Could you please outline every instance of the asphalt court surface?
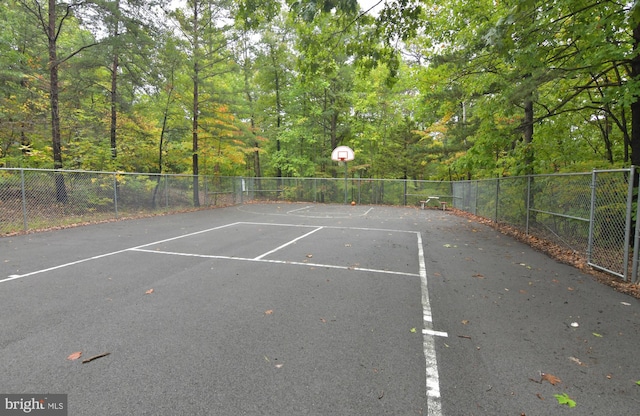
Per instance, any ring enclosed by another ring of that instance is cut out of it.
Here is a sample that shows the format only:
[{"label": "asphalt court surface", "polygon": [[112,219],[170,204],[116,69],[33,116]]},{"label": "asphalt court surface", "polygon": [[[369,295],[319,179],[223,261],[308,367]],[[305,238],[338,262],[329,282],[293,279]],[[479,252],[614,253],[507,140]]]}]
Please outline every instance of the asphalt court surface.
[{"label": "asphalt court surface", "polygon": [[[466,415],[635,414],[640,405],[637,358],[640,335],[640,306],[637,300],[604,287],[576,269],[560,264],[490,228],[442,211],[412,208],[282,203],[247,205],[0,238],[0,394],[68,393],[69,415]],[[554,395],[566,394],[577,403],[575,409],[558,403]],[[563,380],[555,385],[541,379],[541,373],[549,373]],[[78,360],[66,359],[74,352],[83,352]],[[110,353],[83,364],[81,360]]]},{"label": "asphalt court surface", "polygon": [[[240,222],[172,240],[147,245],[133,250],[159,254],[263,262],[270,262],[323,267],[342,268],[392,274],[405,274],[418,276],[418,257],[405,259],[401,256],[391,259],[376,255],[371,245],[382,250],[402,248],[407,249],[414,248],[417,254],[417,236],[415,232],[402,232],[394,230],[374,229],[355,229],[336,226],[311,226],[291,224],[244,222]],[[345,258],[347,251],[350,256]]]},{"label": "asphalt court surface", "polygon": [[[59,392],[69,395],[69,414],[237,415],[242,414],[426,414],[429,398],[427,391],[423,333],[423,303],[424,262],[420,255],[420,233],[408,227],[404,230],[386,222],[390,219],[404,220],[404,214],[383,215],[384,208],[286,205],[254,205],[147,219],[126,221],[1,239],[2,366],[0,379],[3,391],[24,393]],[[108,352],[105,356],[82,365],[81,360]],[[67,360],[71,353],[83,352],[79,360]]]}]

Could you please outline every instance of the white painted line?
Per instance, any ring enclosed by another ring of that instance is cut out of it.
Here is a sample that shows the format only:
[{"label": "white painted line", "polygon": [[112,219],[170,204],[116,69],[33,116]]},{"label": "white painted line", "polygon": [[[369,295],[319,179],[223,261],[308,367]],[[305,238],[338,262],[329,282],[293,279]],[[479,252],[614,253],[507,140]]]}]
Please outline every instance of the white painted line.
[{"label": "white painted line", "polygon": [[311,206],[306,206],[301,208],[290,210],[291,211],[287,211],[287,214],[293,213],[293,212],[305,210],[313,207]]},{"label": "white painted line", "polygon": [[0,281],[1,283],[26,277],[51,271],[75,265],[94,260],[126,252],[132,250],[166,242],[199,234],[235,225],[240,223],[233,223],[225,225],[195,232],[150,243],[131,248],[116,251],[95,256],[90,257],[67,263],[19,275],[12,275],[7,278]]},{"label": "white painted line", "polygon": [[11,275],[7,278],[2,280],[0,280],[0,284],[1,283],[8,281],[15,280],[21,278],[21,276],[19,275]]},{"label": "white painted line", "polygon": [[437,331],[430,329],[423,329],[422,332],[425,335],[435,336],[444,337],[448,337],[448,333],[447,332]]},{"label": "white painted line", "polygon": [[[416,231],[378,228],[355,227],[351,227],[333,226],[323,225],[322,227],[325,229],[350,230],[357,231],[373,231],[380,232],[412,234],[418,234]],[[246,222],[238,222],[237,224],[246,225],[269,226],[291,227],[306,228],[315,228],[319,226],[315,225],[296,224],[274,223]]]},{"label": "white painted line", "polygon": [[[360,271],[392,275],[409,276],[422,276],[414,273],[403,272],[363,268],[351,266],[345,266],[273,260],[266,260],[262,258],[272,252],[266,253],[255,259],[223,256],[190,254],[152,250],[143,250],[147,247],[197,235],[233,226],[240,225],[279,226],[314,228],[314,230],[299,238],[304,237],[321,229],[333,229],[363,231],[391,232],[396,233],[412,233],[417,235],[419,240],[421,241],[420,233],[413,231],[385,229],[352,227],[324,226],[320,227],[316,226],[295,224],[281,224],[249,222],[237,222],[220,226],[172,237],[125,249],[107,253],[35,271],[19,275],[18,274],[10,275],[6,278],[0,281],[0,283],[6,282],[59,269],[106,257],[130,251],[146,252],[160,254],[167,254],[184,256],[210,258],[245,261],[257,261],[269,263],[298,265],[322,268]],[[421,257],[421,271],[424,267],[424,261]],[[419,246],[420,251],[422,246]]]},{"label": "white painted line", "polygon": [[419,275],[414,273],[364,268],[359,267],[335,265],[314,263],[264,259],[235,257],[215,255],[207,255],[188,253],[172,252],[138,248],[131,248],[130,251],[142,252],[147,253],[179,256],[205,258],[226,260],[239,261],[245,261],[278,264],[294,265],[321,268],[358,271],[392,275],[419,277]]},{"label": "white painted line", "polygon": [[442,412],[440,396],[440,389],[437,360],[435,348],[435,335],[444,336],[431,328],[432,317],[428,290],[427,277],[421,233],[417,233],[418,253],[420,267],[419,271],[421,282],[421,286],[423,310],[423,320],[426,326],[423,330],[423,348],[425,357],[426,373],[427,416],[442,416]]},{"label": "white painted line", "polygon": [[129,249],[122,250],[95,256],[63,264],[35,271],[20,275],[12,275],[6,279],[0,280],[0,284],[1,283],[8,281],[22,278],[62,268],[102,258],[121,253],[125,252]]},{"label": "white painted line", "polygon": [[162,240],[156,241],[146,244],[134,247],[128,250],[134,249],[141,248],[176,240],[201,234],[216,230],[217,230],[237,225],[244,224],[241,222],[235,222],[237,223],[232,223],[216,227],[211,228],[182,235]]},{"label": "white painted line", "polygon": [[258,260],[282,249],[283,248],[295,243],[296,242],[322,229],[324,227],[319,227],[315,229],[286,243],[257,257],[254,259]]}]

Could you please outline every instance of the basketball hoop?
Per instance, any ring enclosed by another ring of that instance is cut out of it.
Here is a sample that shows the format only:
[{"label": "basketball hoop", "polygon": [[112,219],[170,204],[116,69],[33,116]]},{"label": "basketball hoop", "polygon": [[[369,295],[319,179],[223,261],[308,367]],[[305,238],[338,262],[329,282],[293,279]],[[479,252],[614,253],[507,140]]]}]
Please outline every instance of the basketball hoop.
[{"label": "basketball hoop", "polygon": [[354,151],[350,148],[346,146],[339,146],[334,149],[331,156],[332,160],[342,162],[346,162],[350,161],[354,159]]},{"label": "basketball hoop", "polygon": [[332,151],[331,158],[332,160],[340,162],[340,165],[344,165],[345,171],[345,181],[344,185],[345,199],[345,204],[347,204],[348,190],[348,175],[347,162],[354,160],[354,151],[350,147],[346,146],[338,146]]}]

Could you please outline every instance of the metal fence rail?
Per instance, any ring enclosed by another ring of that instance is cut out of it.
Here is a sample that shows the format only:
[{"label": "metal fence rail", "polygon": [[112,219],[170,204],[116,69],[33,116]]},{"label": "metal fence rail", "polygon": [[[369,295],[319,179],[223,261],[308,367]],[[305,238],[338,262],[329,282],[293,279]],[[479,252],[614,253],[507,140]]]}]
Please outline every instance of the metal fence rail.
[{"label": "metal fence rail", "polygon": [[198,207],[222,206],[264,200],[303,201],[321,203],[341,203],[376,204],[437,207],[443,202],[452,207],[514,227],[522,232],[566,247],[583,256],[591,266],[633,282],[638,282],[638,265],[640,232],[633,219],[638,217],[638,204],[634,199],[633,180],[635,169],[605,170],[576,174],[539,175],[456,182],[349,178],[252,178],[128,173],[18,169],[0,169],[0,236],[22,231],[116,218],[191,209]]}]

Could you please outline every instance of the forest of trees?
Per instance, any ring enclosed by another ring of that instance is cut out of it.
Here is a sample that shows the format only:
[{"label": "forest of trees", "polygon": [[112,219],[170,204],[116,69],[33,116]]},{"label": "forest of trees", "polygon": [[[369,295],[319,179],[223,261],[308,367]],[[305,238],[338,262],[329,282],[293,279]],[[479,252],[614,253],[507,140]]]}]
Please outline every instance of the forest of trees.
[{"label": "forest of trees", "polygon": [[329,156],[334,147],[345,144],[355,150],[356,158],[348,167],[353,177],[452,180],[611,168],[640,164],[640,8],[637,3],[596,0],[383,0],[361,7],[356,0],[0,0],[0,167],[20,167],[259,177],[333,177],[343,172]]}]

